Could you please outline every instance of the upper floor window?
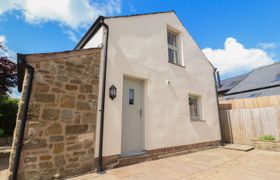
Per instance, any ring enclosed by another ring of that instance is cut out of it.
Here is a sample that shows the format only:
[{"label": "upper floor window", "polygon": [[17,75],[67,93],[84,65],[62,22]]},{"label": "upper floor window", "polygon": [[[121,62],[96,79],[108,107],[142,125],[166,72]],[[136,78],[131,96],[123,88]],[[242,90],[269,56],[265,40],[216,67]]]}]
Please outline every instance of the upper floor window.
[{"label": "upper floor window", "polygon": [[179,54],[178,41],[178,34],[177,34],[173,32],[169,31],[167,32],[168,46],[168,59],[170,63],[178,64],[181,65],[178,55]]}]

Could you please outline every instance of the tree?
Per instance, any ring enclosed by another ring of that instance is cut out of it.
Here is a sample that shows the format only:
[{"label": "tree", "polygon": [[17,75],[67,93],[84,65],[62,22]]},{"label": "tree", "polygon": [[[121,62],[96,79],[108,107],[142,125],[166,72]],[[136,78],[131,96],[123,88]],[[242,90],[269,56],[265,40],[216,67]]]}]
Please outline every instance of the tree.
[{"label": "tree", "polygon": [[[0,96],[2,96],[6,95],[11,92],[11,88],[12,88],[16,87],[17,83],[17,71],[16,64],[9,59],[9,58],[5,56],[1,56],[0,59]],[[4,47],[0,46],[1,49],[4,49],[2,48]]]},{"label": "tree", "polygon": [[[17,71],[16,64],[9,59],[5,52],[4,54],[0,52],[0,137],[3,136],[12,136],[16,122],[16,116],[18,108],[18,99],[14,99],[10,97],[9,97],[8,93],[11,93],[12,89],[12,88],[16,87],[17,83]],[[3,44],[0,41],[0,51],[2,51],[7,52],[7,51]]]}]

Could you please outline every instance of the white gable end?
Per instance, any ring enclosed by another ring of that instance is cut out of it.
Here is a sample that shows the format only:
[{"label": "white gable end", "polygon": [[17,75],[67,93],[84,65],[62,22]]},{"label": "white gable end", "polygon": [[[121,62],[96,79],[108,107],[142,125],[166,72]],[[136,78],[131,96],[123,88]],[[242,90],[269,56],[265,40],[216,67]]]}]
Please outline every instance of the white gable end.
[{"label": "white gable end", "polygon": [[95,48],[102,47],[102,43],[104,30],[102,26],[90,39],[85,45],[83,48],[84,49],[91,48]]},{"label": "white gable end", "polygon": [[[220,139],[220,135],[218,113],[215,87],[214,72],[213,68],[195,42],[179,20],[174,12],[124,17],[105,18],[105,22],[109,27],[108,57],[105,106],[104,153],[105,156],[113,155],[122,153],[122,139],[123,103],[125,96],[123,96],[124,79],[128,77],[144,81],[144,93],[143,97],[144,107],[144,144],[145,150],[157,149],[161,148],[212,141]],[[181,60],[181,64],[169,63],[169,46],[166,33],[170,30],[177,34],[178,56]],[[195,98],[199,107],[199,121],[192,121],[189,103],[189,97]],[[108,95],[108,88],[113,84],[117,89],[117,97],[112,101]],[[91,39],[85,47],[92,47],[90,42],[97,41]]]}]

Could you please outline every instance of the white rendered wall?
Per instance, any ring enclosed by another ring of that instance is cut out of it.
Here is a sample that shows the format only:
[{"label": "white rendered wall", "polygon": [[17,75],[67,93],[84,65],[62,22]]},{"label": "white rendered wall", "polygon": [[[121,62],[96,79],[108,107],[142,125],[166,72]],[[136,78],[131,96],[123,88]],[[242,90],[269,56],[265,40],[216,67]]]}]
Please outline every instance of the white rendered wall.
[{"label": "white rendered wall", "polygon": [[93,48],[100,47],[102,46],[103,32],[104,34],[103,29],[103,27],[101,27],[96,33],[86,44],[83,48],[84,49],[89,48]]},{"label": "white rendered wall", "polygon": [[[174,13],[164,13],[160,14],[120,18],[106,19],[104,22],[110,26],[108,55],[107,78],[106,97],[105,106],[104,151],[104,156],[119,154],[121,153],[122,111],[122,100],[123,78],[125,75],[145,80],[145,94],[144,98],[145,104],[145,150],[155,149],[210,141],[221,140],[220,131],[213,72],[213,68],[209,63],[199,48],[188,33],[184,28]],[[167,27],[172,27],[180,32],[180,39],[181,57],[183,61],[184,67],[177,66],[168,62],[167,39]],[[191,121],[189,116],[188,95],[193,94],[201,96],[203,120],[198,122]],[[117,97],[112,101],[108,95],[108,89],[113,83],[117,88]],[[165,84],[168,79],[170,84]]]}]

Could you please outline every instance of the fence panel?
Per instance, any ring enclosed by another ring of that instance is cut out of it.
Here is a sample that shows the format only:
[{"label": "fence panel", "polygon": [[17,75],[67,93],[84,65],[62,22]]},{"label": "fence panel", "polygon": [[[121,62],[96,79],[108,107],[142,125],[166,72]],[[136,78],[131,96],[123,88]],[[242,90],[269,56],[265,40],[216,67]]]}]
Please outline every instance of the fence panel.
[{"label": "fence panel", "polygon": [[251,139],[259,137],[263,135],[270,134],[279,139],[280,135],[280,96],[270,96],[266,97],[261,97],[249,99],[225,100],[220,102],[220,111],[222,134],[222,138],[225,143],[247,144],[251,144]]}]

